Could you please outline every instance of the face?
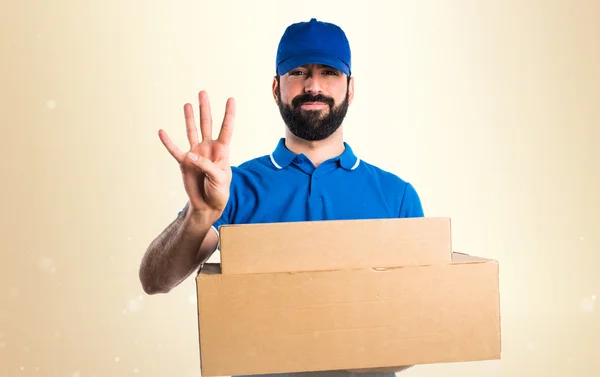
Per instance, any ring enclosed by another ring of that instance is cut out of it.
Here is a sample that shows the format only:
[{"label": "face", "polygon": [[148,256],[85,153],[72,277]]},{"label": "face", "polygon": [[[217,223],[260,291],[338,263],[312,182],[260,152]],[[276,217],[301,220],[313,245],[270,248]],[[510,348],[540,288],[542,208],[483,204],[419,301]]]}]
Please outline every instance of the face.
[{"label": "face", "polygon": [[333,134],[341,126],[353,97],[353,78],[349,78],[341,72],[331,67],[319,65],[307,65],[292,70],[273,82],[273,93],[283,119],[291,133],[299,138],[310,141],[317,141],[325,139]]}]

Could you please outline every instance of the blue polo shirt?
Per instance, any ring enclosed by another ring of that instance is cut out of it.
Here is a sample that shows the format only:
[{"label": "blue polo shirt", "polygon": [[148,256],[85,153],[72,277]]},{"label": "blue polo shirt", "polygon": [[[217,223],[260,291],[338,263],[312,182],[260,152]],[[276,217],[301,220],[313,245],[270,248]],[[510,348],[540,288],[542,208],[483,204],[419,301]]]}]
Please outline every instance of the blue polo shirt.
[{"label": "blue polo shirt", "polygon": [[413,186],[397,176],[359,159],[348,144],[344,142],[345,150],[341,155],[325,161],[317,167],[304,155],[291,152],[285,145],[285,139],[281,138],[273,153],[247,161],[236,167],[232,167],[232,180],[230,190],[230,198],[221,217],[213,226],[217,232],[220,225],[231,224],[333,220],[420,217],[424,216],[420,198]]}]

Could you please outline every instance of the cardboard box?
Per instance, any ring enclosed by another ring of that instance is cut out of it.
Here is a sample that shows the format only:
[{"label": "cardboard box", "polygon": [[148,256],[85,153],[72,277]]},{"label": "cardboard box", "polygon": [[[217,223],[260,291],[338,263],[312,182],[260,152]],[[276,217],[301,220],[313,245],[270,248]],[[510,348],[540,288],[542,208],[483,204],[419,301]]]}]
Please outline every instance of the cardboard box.
[{"label": "cardboard box", "polygon": [[[206,377],[288,372],[358,369],[421,364],[499,359],[501,350],[498,263],[491,260],[453,253],[450,262],[423,266],[414,265],[385,268],[363,268],[316,271],[222,274],[218,264],[206,264],[196,278],[198,298],[199,332],[202,375]],[[365,253],[355,248],[354,252]]]},{"label": "cardboard box", "polygon": [[452,254],[451,225],[449,218],[399,218],[397,219],[346,220],[227,225],[219,227],[220,239],[220,257],[222,273],[226,275],[232,274],[285,272],[349,269],[368,267],[386,267],[424,265],[450,263]]}]

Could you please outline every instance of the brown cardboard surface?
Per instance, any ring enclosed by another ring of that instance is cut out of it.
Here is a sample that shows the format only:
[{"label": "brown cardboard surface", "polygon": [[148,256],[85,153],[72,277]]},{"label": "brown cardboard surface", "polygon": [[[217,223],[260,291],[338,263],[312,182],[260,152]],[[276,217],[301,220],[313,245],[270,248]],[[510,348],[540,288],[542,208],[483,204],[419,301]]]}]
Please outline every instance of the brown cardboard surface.
[{"label": "brown cardboard surface", "polygon": [[219,227],[220,239],[220,255],[223,274],[289,272],[361,268],[367,265],[377,267],[385,267],[450,263],[452,254],[451,225],[449,218],[399,218],[391,219],[316,221],[279,223],[227,225]]},{"label": "brown cardboard surface", "polygon": [[206,265],[197,277],[198,308],[202,375],[207,377],[246,374],[373,368],[404,365],[500,359],[500,321],[498,262],[461,254],[453,254],[451,263],[425,266],[409,266],[389,268],[365,268],[340,270],[221,275],[219,265]]}]

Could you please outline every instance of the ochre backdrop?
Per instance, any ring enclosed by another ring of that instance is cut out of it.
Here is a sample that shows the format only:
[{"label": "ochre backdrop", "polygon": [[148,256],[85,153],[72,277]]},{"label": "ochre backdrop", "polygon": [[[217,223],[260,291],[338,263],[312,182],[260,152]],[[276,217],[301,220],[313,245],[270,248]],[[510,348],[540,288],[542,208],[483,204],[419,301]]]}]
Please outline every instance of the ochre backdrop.
[{"label": "ochre backdrop", "polygon": [[0,102],[2,189],[0,208],[0,377],[200,376],[194,281],[189,279],[167,295],[145,296],[138,279],[138,264],[149,243],[173,218],[186,202],[178,166],[159,141],[156,130],[163,127],[182,148],[186,142],[182,106],[188,101],[196,105],[198,90],[208,90],[216,122],[221,121],[227,96],[237,98],[237,117],[232,149],[233,164],[271,152],[285,129],[270,93],[277,43],[286,25],[315,17],[340,24],[346,31],[353,49],[356,96],[345,124],[345,137],[360,157],[411,181],[420,193],[427,216],[451,216],[455,250],[500,260],[503,349],[502,361],[419,366],[400,374],[407,377],[523,377],[594,377],[600,373],[600,234],[599,229],[600,21],[599,1],[368,1],[353,4],[347,1],[308,2],[286,1],[36,1],[15,2],[4,1],[0,9]]}]

